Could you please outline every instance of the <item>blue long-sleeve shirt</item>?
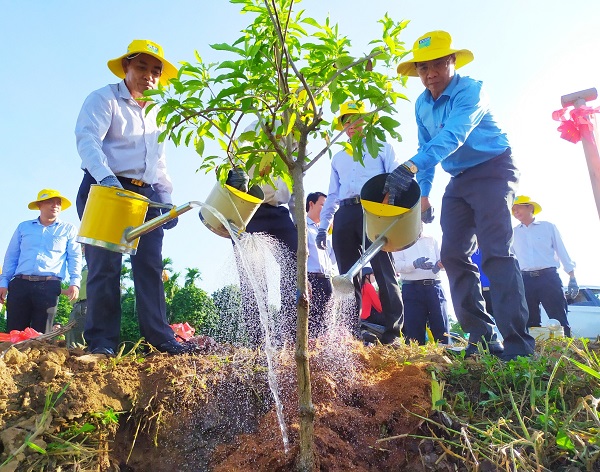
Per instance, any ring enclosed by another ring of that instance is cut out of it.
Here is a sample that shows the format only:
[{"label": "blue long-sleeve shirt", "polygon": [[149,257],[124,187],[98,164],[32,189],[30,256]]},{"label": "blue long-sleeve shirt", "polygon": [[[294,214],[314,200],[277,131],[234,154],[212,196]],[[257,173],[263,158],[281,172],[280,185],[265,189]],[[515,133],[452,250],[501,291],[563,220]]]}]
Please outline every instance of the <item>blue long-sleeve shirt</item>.
[{"label": "blue long-sleeve shirt", "polygon": [[10,281],[15,275],[54,276],[64,280],[68,269],[70,286],[80,286],[82,263],[81,245],[76,241],[77,231],[75,226],[69,223],[58,220],[48,226],[42,225],[38,219],[21,222],[18,226],[10,241],[5,257],[0,278],[0,287],[7,288]]},{"label": "blue long-sleeve shirt", "polygon": [[453,176],[502,154],[510,145],[507,137],[496,122],[490,110],[487,96],[482,88],[482,82],[455,74],[450,83],[438,99],[434,100],[429,90],[425,90],[418,98],[415,105],[415,111],[418,128],[418,136],[419,148],[417,153],[411,160],[418,168],[417,178],[423,196],[428,196],[431,189],[436,165],[441,162],[442,168]]}]

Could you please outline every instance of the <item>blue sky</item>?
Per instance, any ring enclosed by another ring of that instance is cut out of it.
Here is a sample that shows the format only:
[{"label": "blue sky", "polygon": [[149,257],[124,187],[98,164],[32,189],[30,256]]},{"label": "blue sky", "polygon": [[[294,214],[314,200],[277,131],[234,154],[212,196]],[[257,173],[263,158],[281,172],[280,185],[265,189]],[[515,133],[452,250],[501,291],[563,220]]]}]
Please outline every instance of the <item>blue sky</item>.
[{"label": "blue sky", "polygon": [[[496,116],[508,134],[522,174],[520,192],[536,200],[545,208],[538,218],[556,223],[577,266],[578,282],[600,285],[600,252],[595,248],[600,226],[581,144],[574,145],[560,139],[550,113],[560,107],[560,95],[600,85],[599,40],[600,2],[593,0],[574,2],[529,0],[430,2],[372,0],[368,2],[305,0],[298,5],[319,21],[329,16],[352,41],[355,55],[369,50],[368,42],[379,35],[377,20],[387,12],[395,20],[412,20],[403,35],[408,48],[424,32],[442,28],[452,34],[455,47],[471,49],[476,59],[458,72],[484,81]],[[122,54],[133,38],[149,38],[161,44],[170,62],[194,61],[194,49],[207,61],[226,60],[227,56],[208,47],[210,43],[233,42],[250,19],[225,0],[211,2],[179,0],[169,3],[154,1],[101,2],[1,0],[0,35],[3,44],[4,104],[0,119],[2,150],[0,184],[5,200],[3,224],[0,228],[0,258],[19,222],[37,216],[26,207],[41,188],[55,188],[74,200],[81,179],[80,160],[76,151],[73,130],[82,101],[93,90],[117,81],[106,66],[106,61]],[[205,229],[193,211],[181,216],[179,226],[165,234],[164,255],[173,259],[176,271],[195,266],[202,272],[201,286],[211,293],[228,281],[223,275],[231,255],[231,243]],[[174,203],[205,199],[214,183],[212,175],[197,174],[200,160],[192,149],[168,146],[168,162],[175,189]],[[412,100],[401,105],[396,117],[401,123],[402,143],[395,143],[396,152],[407,159],[414,154],[417,140],[412,105],[422,89],[419,79],[410,79],[405,94]],[[306,176],[306,191],[327,191],[330,164],[326,156]],[[433,204],[439,212],[446,175],[439,170],[432,195]],[[79,224],[74,208],[63,212],[62,219]],[[438,219],[427,230],[440,239]]]}]

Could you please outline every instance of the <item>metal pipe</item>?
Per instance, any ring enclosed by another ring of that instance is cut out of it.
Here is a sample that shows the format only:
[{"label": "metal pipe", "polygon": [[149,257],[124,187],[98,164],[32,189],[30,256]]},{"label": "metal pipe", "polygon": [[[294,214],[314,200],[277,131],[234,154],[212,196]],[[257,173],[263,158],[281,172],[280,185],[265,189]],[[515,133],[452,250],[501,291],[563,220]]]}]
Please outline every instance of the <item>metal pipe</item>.
[{"label": "metal pipe", "polygon": [[376,240],[361,256],[353,266],[344,274],[333,277],[332,282],[334,289],[346,293],[352,293],[354,289],[353,279],[370,260],[387,244],[387,240],[384,235],[380,235]]},{"label": "metal pipe", "polygon": [[194,208],[202,206],[202,202],[192,201],[177,207],[173,206],[169,212],[148,221],[137,227],[125,231],[124,237],[127,242],[130,242],[174,219],[180,215]]},{"label": "metal pipe", "polygon": [[[600,158],[597,141],[596,126],[596,120],[594,114],[584,116],[592,125],[590,130],[587,126],[580,127],[580,134],[591,182],[594,197],[598,213],[600,218]],[[561,103],[563,107],[574,106],[574,108],[579,108],[586,106],[586,102],[597,98],[598,94],[595,88],[580,91],[565,95],[561,97]]]}]

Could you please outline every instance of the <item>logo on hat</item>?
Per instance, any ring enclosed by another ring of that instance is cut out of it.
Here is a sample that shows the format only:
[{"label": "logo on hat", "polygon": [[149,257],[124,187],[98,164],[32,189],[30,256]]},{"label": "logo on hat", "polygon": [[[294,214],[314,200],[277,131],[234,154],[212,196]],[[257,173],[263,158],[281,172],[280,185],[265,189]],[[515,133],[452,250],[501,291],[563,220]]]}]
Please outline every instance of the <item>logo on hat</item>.
[{"label": "logo on hat", "polygon": [[155,46],[151,44],[147,44],[147,49],[152,52],[156,54],[160,53],[159,52],[158,48]]},{"label": "logo on hat", "polygon": [[431,36],[427,37],[426,37],[418,41],[418,48],[421,49],[427,47],[429,47],[431,44]]}]

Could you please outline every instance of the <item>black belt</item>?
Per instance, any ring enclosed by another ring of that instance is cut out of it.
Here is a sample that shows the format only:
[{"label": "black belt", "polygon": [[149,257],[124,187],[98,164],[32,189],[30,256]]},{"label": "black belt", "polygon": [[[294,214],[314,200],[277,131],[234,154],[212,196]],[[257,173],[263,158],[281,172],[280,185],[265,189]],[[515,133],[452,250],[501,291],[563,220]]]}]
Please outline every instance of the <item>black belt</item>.
[{"label": "black belt", "polygon": [[23,279],[26,280],[34,282],[44,281],[48,281],[52,280],[61,281],[61,278],[54,276],[31,276],[20,274],[15,276],[15,278]]},{"label": "black belt", "polygon": [[350,198],[340,200],[339,203],[340,206],[345,206],[361,204],[360,203],[361,200],[359,196],[355,196]]},{"label": "black belt", "polygon": [[548,268],[547,268],[531,271],[522,271],[522,275],[524,276],[533,277],[538,277],[547,273],[556,272],[556,268],[552,267]]},{"label": "black belt", "polygon": [[440,284],[441,282],[440,280],[432,279],[423,279],[419,280],[402,280],[402,284],[410,284],[425,285],[427,286]]},{"label": "black belt", "polygon": [[126,183],[131,184],[135,186],[143,188],[147,188],[151,186],[151,185],[140,180],[136,179],[128,178],[129,177],[116,176],[118,180],[122,183]]},{"label": "black belt", "polygon": [[318,278],[323,278],[327,279],[331,278],[329,275],[322,273],[308,272],[308,276],[312,276]]}]

